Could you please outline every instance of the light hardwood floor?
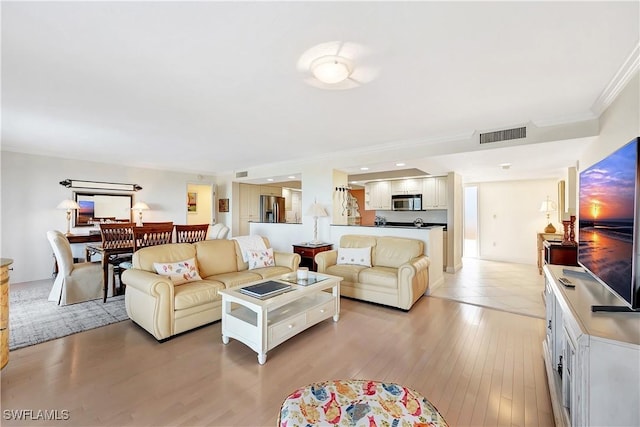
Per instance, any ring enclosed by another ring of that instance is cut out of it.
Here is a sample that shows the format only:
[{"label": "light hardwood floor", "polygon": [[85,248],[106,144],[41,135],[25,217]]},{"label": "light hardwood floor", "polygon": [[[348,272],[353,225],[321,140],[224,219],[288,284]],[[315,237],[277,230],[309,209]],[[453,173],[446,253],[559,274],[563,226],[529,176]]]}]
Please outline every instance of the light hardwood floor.
[{"label": "light hardwood floor", "polygon": [[[416,389],[433,402],[451,426],[553,426],[553,418],[542,357],[542,343],[545,333],[544,320],[438,298],[424,297],[408,312],[342,298],[340,322],[324,321],[272,350],[265,365],[259,366],[255,353],[234,339],[226,346],[221,343],[219,322],[177,337],[161,344],[129,320],[12,352],[9,363],[1,375],[2,425],[111,426],[274,426],[282,400],[297,387],[316,381],[344,378],[373,379],[399,383]],[[69,420],[48,422],[27,420],[23,422],[6,419],[6,410],[69,410]]]},{"label": "light hardwood floor", "polygon": [[464,267],[455,274],[445,274],[445,284],[434,291],[430,294],[436,297],[445,298],[467,303],[540,318],[545,318],[545,308],[542,294],[544,290],[544,279],[535,265],[491,261],[472,258],[463,258]]}]

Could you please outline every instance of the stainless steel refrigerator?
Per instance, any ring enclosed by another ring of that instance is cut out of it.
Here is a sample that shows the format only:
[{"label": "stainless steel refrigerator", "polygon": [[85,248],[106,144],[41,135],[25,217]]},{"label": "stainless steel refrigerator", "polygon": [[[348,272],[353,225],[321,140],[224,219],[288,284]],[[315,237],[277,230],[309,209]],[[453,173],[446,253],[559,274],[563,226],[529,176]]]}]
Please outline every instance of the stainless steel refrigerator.
[{"label": "stainless steel refrigerator", "polygon": [[276,196],[260,195],[260,222],[269,222],[273,223],[277,222],[282,223],[286,222],[285,207],[285,197]]}]

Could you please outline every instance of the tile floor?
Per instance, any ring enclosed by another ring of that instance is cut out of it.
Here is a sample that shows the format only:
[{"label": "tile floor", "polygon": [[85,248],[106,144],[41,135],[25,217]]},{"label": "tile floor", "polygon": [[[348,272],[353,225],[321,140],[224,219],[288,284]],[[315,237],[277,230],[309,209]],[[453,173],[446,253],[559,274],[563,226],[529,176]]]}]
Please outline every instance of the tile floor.
[{"label": "tile floor", "polygon": [[463,258],[463,268],[454,274],[445,273],[445,283],[430,295],[434,297],[444,298],[476,305],[539,318],[545,318],[545,308],[543,299],[544,279],[535,265],[490,261],[471,258]]}]

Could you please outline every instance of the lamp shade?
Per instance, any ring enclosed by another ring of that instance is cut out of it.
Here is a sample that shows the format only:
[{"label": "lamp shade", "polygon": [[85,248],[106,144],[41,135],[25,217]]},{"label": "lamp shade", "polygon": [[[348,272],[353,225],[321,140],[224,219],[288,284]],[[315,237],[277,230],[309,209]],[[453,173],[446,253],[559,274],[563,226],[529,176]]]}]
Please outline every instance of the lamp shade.
[{"label": "lamp shade", "polygon": [[144,202],[136,202],[131,209],[135,211],[149,210],[150,209],[148,205]]},{"label": "lamp shade", "polygon": [[328,214],[324,208],[319,203],[315,202],[309,207],[309,208],[306,213],[308,215],[316,217],[324,217],[328,216]]},{"label": "lamp shade", "polygon": [[343,81],[347,79],[351,73],[351,68],[347,59],[339,56],[323,56],[318,58],[311,63],[310,69],[315,78],[324,83],[329,84],[335,84]]},{"label": "lamp shade", "polygon": [[547,199],[543,201],[539,210],[541,212],[553,212],[557,210],[557,206],[555,202],[551,201],[550,201],[548,197]]},{"label": "lamp shade", "polygon": [[80,207],[75,201],[68,199],[61,201],[57,206],[57,209],[66,210],[75,210],[80,209]]}]

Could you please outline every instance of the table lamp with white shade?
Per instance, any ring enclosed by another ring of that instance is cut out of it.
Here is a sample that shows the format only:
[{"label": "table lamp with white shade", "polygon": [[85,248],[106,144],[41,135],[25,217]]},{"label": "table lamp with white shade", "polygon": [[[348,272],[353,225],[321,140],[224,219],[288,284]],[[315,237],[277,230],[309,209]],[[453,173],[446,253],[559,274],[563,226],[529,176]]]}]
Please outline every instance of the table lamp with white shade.
[{"label": "table lamp with white shade", "polygon": [[546,215],[548,224],[543,231],[546,233],[555,233],[556,229],[550,221],[550,212],[554,212],[557,210],[557,206],[555,202],[551,201],[547,195],[547,199],[543,201],[540,208],[540,212],[546,212]]},{"label": "table lamp with white shade", "polygon": [[314,239],[309,243],[315,244],[323,243],[318,240],[318,217],[325,217],[329,215],[324,208],[316,201],[315,201],[309,208],[306,213],[306,214],[314,217]]},{"label": "table lamp with white shade", "polygon": [[57,209],[62,209],[66,210],[67,227],[65,235],[70,237],[72,234],[70,231],[71,216],[72,210],[77,210],[81,208],[75,201],[70,199],[66,199],[58,204]]},{"label": "table lamp with white shade", "polygon": [[135,203],[131,210],[138,213],[138,225],[142,226],[142,211],[144,210],[148,210],[150,209],[148,205],[144,202],[140,201]]}]

